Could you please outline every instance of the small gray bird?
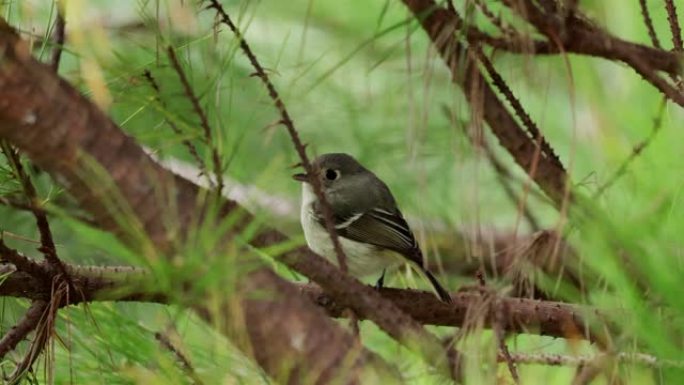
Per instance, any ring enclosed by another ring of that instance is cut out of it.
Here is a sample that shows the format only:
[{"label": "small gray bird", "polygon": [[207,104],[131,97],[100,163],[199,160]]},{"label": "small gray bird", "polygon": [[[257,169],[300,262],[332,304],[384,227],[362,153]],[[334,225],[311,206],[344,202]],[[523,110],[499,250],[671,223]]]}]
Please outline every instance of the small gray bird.
[{"label": "small gray bird", "polygon": [[[332,153],[319,156],[312,164],[318,172],[322,187],[333,214],[334,225],[345,253],[349,273],[357,277],[363,277],[380,274],[376,286],[382,288],[386,270],[398,267],[408,261],[414,266],[427,278],[442,301],[451,302],[449,294],[440,284],[427,268],[420,248],[410,228],[396,204],[394,197],[385,183],[349,155],[342,153]],[[318,254],[337,264],[337,258],[330,237],[326,229],[322,211],[307,174],[295,174],[293,179],[303,182],[302,189],[301,221],[308,246]]]}]

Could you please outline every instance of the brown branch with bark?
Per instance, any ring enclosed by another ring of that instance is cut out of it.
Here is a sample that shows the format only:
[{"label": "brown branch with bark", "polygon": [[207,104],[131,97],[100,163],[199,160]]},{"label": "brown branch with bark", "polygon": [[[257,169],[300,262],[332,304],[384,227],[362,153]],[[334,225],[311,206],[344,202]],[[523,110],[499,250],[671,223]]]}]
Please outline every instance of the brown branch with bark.
[{"label": "brown branch with bark", "polygon": [[[561,338],[582,338],[593,342],[596,337],[588,333],[589,324],[602,324],[606,317],[595,309],[566,303],[519,298],[502,298],[490,303],[488,293],[476,290],[453,293],[454,300],[453,304],[445,304],[429,292],[410,289],[382,288],[378,293],[422,324],[428,325],[461,327],[468,322],[468,310],[485,303],[491,304],[482,316],[483,327],[492,327],[498,314],[505,314],[506,322],[500,322],[503,332],[550,336]],[[140,268],[67,265],[76,286],[84,295],[69,303],[65,301],[56,304],[61,307],[94,301],[127,301],[161,303],[172,303],[171,295],[156,287],[153,273]],[[52,295],[50,286],[43,280],[4,264],[0,269],[0,274],[6,275],[6,279],[0,286],[0,296],[26,298],[35,301],[49,301]],[[310,284],[293,285],[295,296],[316,304],[332,318],[348,317],[347,307],[316,285]]]}]

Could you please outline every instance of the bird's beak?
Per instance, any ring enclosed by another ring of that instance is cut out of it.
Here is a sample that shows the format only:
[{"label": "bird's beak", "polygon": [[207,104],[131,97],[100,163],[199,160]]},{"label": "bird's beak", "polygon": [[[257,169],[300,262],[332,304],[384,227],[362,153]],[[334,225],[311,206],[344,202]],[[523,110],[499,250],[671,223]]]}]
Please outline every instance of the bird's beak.
[{"label": "bird's beak", "polygon": [[292,175],[293,179],[302,182],[308,182],[308,177],[306,173],[300,173]]}]

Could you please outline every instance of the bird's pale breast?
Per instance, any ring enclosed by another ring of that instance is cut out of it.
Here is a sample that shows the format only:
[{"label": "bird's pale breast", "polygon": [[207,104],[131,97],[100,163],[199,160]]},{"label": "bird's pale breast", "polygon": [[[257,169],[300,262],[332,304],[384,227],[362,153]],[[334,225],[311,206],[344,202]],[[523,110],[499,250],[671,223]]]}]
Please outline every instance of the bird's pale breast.
[{"label": "bird's pale breast", "polygon": [[[360,243],[346,238],[340,237],[339,239],[346,256],[346,261],[350,274],[360,278],[369,277],[376,280],[384,269],[393,268],[401,264],[401,260],[395,252],[388,250],[382,250],[373,245]],[[337,265],[337,258],[330,236],[324,227],[319,224],[314,214],[313,205],[316,201],[316,197],[310,185],[304,183],[302,191],[301,222],[307,243],[310,249]]]}]

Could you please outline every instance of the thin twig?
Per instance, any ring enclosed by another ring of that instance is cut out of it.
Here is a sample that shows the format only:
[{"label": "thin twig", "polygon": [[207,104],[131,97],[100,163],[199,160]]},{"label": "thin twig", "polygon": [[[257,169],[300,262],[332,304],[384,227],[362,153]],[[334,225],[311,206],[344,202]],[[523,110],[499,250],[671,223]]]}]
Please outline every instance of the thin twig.
[{"label": "thin twig", "polygon": [[17,344],[26,338],[27,335],[36,328],[48,307],[48,303],[43,300],[34,300],[21,319],[9,330],[5,334],[0,341],[0,360],[4,359],[5,355],[16,348]]},{"label": "thin twig", "polygon": [[666,104],[666,100],[663,99],[659,107],[657,114],[654,119],[653,127],[649,135],[645,139],[634,146],[630,154],[618,168],[608,179],[605,183],[600,186],[594,194],[593,197],[595,199],[599,197],[621,177],[625,174],[629,166],[651,143],[660,131],[662,123],[662,119]]},{"label": "thin twig", "polygon": [[[205,175],[212,185],[215,181],[210,177],[206,167],[196,148],[192,142],[187,139],[183,139],[181,143],[185,146],[191,156],[195,161],[200,172],[200,175]],[[156,94],[156,98],[162,107],[166,108],[166,103],[161,98],[161,89],[158,83],[150,71],[146,69],[143,73],[143,76],[154,90]],[[182,136],[183,134],[181,129],[170,119],[165,119],[174,133]]]},{"label": "thin twig", "polygon": [[665,0],[665,6],[667,13],[667,17],[670,27],[672,35],[672,39],[674,51],[678,52],[682,52],[684,49],[684,45],[682,40],[681,31],[677,15],[676,7],[672,0]]},{"label": "thin twig", "polygon": [[177,361],[180,365],[182,369],[191,380],[193,385],[200,385],[204,382],[198,377],[196,372],[190,361],[183,352],[180,351],[171,341],[166,335],[160,332],[156,332],[154,335],[156,340],[160,343],[160,345],[172,353]]},{"label": "thin twig", "polygon": [[471,47],[477,59],[484,67],[491,78],[494,85],[504,96],[522,122],[524,126],[530,134],[534,142],[538,142],[544,154],[560,169],[565,170],[562,163],[542,134],[537,126],[508,86],[502,76],[496,70],[491,62],[486,56],[479,45],[475,45]]},{"label": "thin twig", "polygon": [[660,49],[661,47],[659,40],[656,33],[646,2],[646,0],[639,0],[640,7],[644,22],[644,23],[647,28],[649,36],[654,47]]},{"label": "thin twig", "polygon": [[[491,11],[485,2],[481,0],[475,0],[474,2],[475,4],[490,22],[505,34],[510,35],[515,35],[516,31],[511,28],[510,26],[506,25],[503,21],[499,16],[495,15],[493,11]],[[455,9],[449,9],[453,11]]]},{"label": "thin twig", "polygon": [[63,13],[64,8],[59,0],[56,6],[57,6],[57,15],[56,17],[53,41],[54,46],[51,57],[50,66],[56,74],[58,71],[64,45],[65,39],[65,19]]},{"label": "thin twig", "polygon": [[199,117],[201,126],[203,129],[207,145],[210,149],[214,168],[214,172],[216,180],[217,196],[221,196],[224,186],[221,162],[217,147],[212,137],[212,131],[209,123],[208,118],[192,88],[187,77],[180,64],[173,48],[169,45],[167,52],[171,63],[181,82],[188,100],[189,99],[196,114]]},{"label": "thin twig", "polygon": [[321,183],[318,177],[319,170],[315,170],[306,153],[305,146],[302,142],[291,118],[278,92],[244,38],[242,34],[222,6],[217,0],[209,0],[209,8],[213,8],[220,16],[221,22],[227,25],[239,41],[240,47],[249,60],[255,71],[255,75],[262,81],[281,116],[281,123],[285,126],[290,136],[294,146],[299,156],[301,163],[307,174],[312,185],[315,194],[321,206],[326,227],[332,241],[337,258],[338,265],[342,271],[347,272],[346,256],[340,244],[334,224],[332,210],[322,189]]}]

